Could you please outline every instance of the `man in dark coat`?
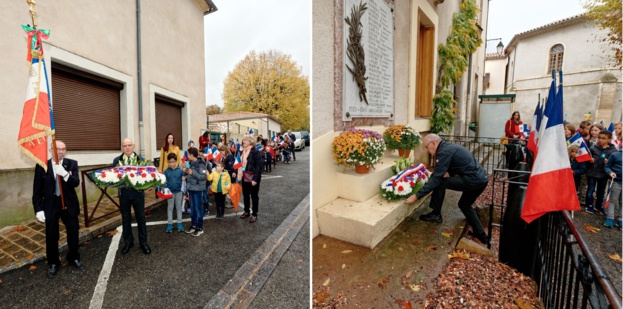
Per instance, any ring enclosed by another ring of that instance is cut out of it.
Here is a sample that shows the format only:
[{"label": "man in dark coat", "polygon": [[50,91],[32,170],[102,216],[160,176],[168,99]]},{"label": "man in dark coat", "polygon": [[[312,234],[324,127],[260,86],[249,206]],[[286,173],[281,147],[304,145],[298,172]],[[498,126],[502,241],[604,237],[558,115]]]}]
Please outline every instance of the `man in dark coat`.
[{"label": "man in dark coat", "polygon": [[[40,165],[36,165],[33,186],[33,195],[32,200],[36,217],[41,222],[45,222],[46,244],[46,255],[49,268],[47,274],[48,278],[54,278],[60,266],[59,250],[58,246],[59,236],[59,217],[66,228],[68,246],[69,250],[66,257],[70,265],[82,269],[83,265],[80,259],[79,248],[79,225],[78,216],[80,212],[78,199],[75,189],[80,183],[77,161],[66,158],[66,146],[62,141],[56,140],[56,149],[58,156],[59,164],[55,164],[51,159],[47,161],[47,172]],[[61,189],[64,200],[66,209],[62,210]],[[61,179],[60,188],[57,181],[58,175]]]},{"label": "man in dark coat", "polygon": [[[123,254],[128,253],[133,246],[134,241],[131,223],[131,210],[133,207],[137,224],[139,237],[139,244],[142,250],[146,254],[151,254],[151,249],[147,242],[147,231],[146,224],[144,191],[122,186],[119,188],[120,210],[122,217],[122,237],[124,241],[124,246],[121,252]],[[145,160],[134,152],[135,146],[131,139],[125,138],[122,142],[122,154],[113,160],[113,167],[129,165],[136,166]]]},{"label": "man in dark coat", "polygon": [[442,222],[441,210],[445,196],[446,189],[454,190],[463,192],[458,204],[473,230],[469,234],[485,244],[489,244],[490,238],[485,232],[476,212],[472,207],[473,203],[484,190],[488,183],[488,175],[475,158],[467,149],[459,145],[445,142],[437,134],[428,134],[424,139],[425,150],[435,158],[436,165],[433,172],[428,181],[421,190],[407,199],[406,203],[411,204],[433,191],[429,207],[433,209],[430,213],[420,216],[420,220],[438,223]]},{"label": "man in dark coat", "polygon": [[292,132],[292,130],[288,130],[288,135],[290,139],[290,146],[292,154],[293,161],[296,161],[295,149],[295,145],[296,137]]}]

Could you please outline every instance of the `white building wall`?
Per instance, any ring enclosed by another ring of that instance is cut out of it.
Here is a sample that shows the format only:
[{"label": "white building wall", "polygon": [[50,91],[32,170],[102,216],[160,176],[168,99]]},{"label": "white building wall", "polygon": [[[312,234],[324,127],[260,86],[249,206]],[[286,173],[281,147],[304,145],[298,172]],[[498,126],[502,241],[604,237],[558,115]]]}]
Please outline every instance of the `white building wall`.
[{"label": "white building wall", "polygon": [[504,94],[505,70],[506,70],[507,58],[495,58],[493,59],[487,59],[485,62],[485,73],[490,73],[489,82],[489,87],[484,88],[483,94]]},{"label": "white building wall", "polygon": [[[510,61],[514,61],[514,68],[509,68],[509,93],[517,93],[515,108],[522,114],[524,122],[531,121],[539,92],[542,98],[546,97],[551,83],[551,72],[548,72],[549,50],[556,44],[564,45],[563,74],[564,112],[566,120],[576,125],[584,119],[584,114],[591,112],[594,121],[602,120],[608,124],[616,115],[610,111],[615,107],[621,105],[621,71],[613,68],[608,60],[599,40],[604,37],[605,32],[585,23],[577,23],[518,40],[517,44],[509,56]],[[602,80],[606,74],[612,74],[619,80],[614,83],[603,83]]]},{"label": "white building wall", "polygon": [[[119,0],[99,1],[84,1],[59,0],[55,1],[38,1],[36,6],[38,27],[51,30],[50,38],[44,42],[45,57],[49,70],[51,62],[56,62],[124,84],[124,88],[121,92],[121,112],[120,117],[122,137],[132,137],[137,145],[137,153],[142,147],[148,160],[158,155],[154,153],[158,148],[151,133],[154,129],[153,94],[157,93],[176,98],[187,104],[183,109],[183,139],[198,135],[201,127],[205,125],[205,94],[203,20],[207,6],[204,1],[191,0],[170,2],[149,0],[141,2],[142,50],[143,79],[142,83],[144,131],[143,146],[139,142],[139,121],[137,65],[136,2]],[[32,173],[35,163],[17,149],[17,137],[22,114],[28,75],[26,60],[26,34],[19,25],[32,23],[26,1],[0,1],[0,27],[3,31],[0,47],[3,52],[0,62],[0,89],[4,102],[0,120],[4,129],[0,133],[0,139],[8,147],[0,164],[0,228],[9,221],[32,217]],[[120,150],[104,151],[69,151],[67,157],[78,160],[82,170],[94,165],[110,164],[113,158]]]}]

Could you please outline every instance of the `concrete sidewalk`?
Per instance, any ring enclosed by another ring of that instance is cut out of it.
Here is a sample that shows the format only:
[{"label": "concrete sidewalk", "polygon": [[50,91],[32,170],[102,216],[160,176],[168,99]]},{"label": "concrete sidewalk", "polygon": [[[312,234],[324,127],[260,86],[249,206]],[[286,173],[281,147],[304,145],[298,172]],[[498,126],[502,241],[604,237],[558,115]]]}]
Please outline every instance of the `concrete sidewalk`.
[{"label": "concrete sidewalk", "polygon": [[[45,259],[45,223],[40,222],[35,219],[33,213],[33,218],[18,225],[4,227],[0,231],[0,274],[15,269],[25,265],[32,264],[40,260]],[[117,210],[117,212],[105,217],[91,222],[89,228],[85,227],[85,217],[81,206],[79,218],[80,229],[79,232],[79,240],[81,244],[110,230],[114,229],[121,224],[121,217],[117,207],[107,199],[102,199],[98,208],[93,217],[98,217],[110,212]],[[151,207],[157,207],[164,203],[163,200],[155,198],[155,194],[153,188],[145,191],[145,205],[148,215]],[[64,225],[59,219],[60,233],[59,247],[61,252],[67,248],[66,234]],[[95,207],[95,201],[88,204],[89,212]]]}]

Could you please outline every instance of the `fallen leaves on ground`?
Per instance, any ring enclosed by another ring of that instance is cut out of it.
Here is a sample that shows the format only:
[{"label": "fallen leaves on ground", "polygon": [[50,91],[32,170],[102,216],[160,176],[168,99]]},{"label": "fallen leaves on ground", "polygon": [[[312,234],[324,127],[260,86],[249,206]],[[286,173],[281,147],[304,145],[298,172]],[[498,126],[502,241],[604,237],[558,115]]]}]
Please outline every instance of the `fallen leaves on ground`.
[{"label": "fallen leaves on ground", "polygon": [[2,285],[3,284],[3,280],[0,279],[0,285]]},{"label": "fallen leaves on ground", "polygon": [[37,266],[33,265],[32,264],[29,268],[29,271],[33,271],[37,269]]},{"label": "fallen leaves on ground", "polygon": [[593,233],[597,233],[601,230],[600,229],[590,225],[586,224],[585,223],[584,228],[589,232]]},{"label": "fallen leaves on ground", "polygon": [[330,282],[330,278],[327,278],[323,284],[323,286],[328,286]]},{"label": "fallen leaves on ground", "polygon": [[34,258],[34,254],[31,254],[29,255],[24,259],[28,260],[32,260]]},{"label": "fallen leaves on ground", "polygon": [[25,230],[25,227],[23,225],[19,225],[17,226],[10,231],[16,232],[20,232]]},{"label": "fallen leaves on ground", "polygon": [[303,259],[298,259],[297,258],[296,263],[303,263]]},{"label": "fallen leaves on ground", "polygon": [[491,257],[483,256],[472,253],[470,259],[455,258],[450,260],[435,281],[433,291],[426,296],[425,308],[464,308],[505,307],[509,304],[517,304],[521,303],[527,306],[523,308],[539,307],[539,299],[536,295],[536,285],[533,280]]},{"label": "fallen leaves on ground", "polygon": [[617,254],[611,254],[613,255],[608,255],[610,259],[611,259],[619,263],[623,263],[622,257]]},{"label": "fallen leaves on ground", "polygon": [[437,248],[437,246],[431,245],[432,246],[428,246],[425,250],[426,251],[436,250]]},{"label": "fallen leaves on ground", "polygon": [[446,237],[450,238],[452,234],[444,232],[442,232],[441,235]]},{"label": "fallen leaves on ground", "polygon": [[111,230],[113,231],[109,231],[108,230],[107,235],[112,236],[116,235],[118,232],[118,230]]},{"label": "fallen leaves on ground", "polygon": [[346,268],[346,264],[342,264],[342,269],[345,269]]},{"label": "fallen leaves on ground", "polygon": [[329,287],[322,287],[314,293],[312,301],[314,303],[312,304],[314,309],[328,309],[339,308],[344,306],[348,304],[348,300],[342,292],[338,293],[335,297],[331,297],[329,291]]},{"label": "fallen leaves on ground", "polygon": [[411,309],[413,308],[411,302],[409,301],[405,301],[398,299],[395,300],[395,302],[401,307],[399,308],[406,309]]},{"label": "fallen leaves on ground", "polygon": [[70,294],[71,292],[71,290],[67,290],[63,293],[66,295]]},{"label": "fallen leaves on ground", "polygon": [[328,248],[327,247],[326,243],[325,245],[324,243],[322,247],[324,248],[322,249],[324,249]]},{"label": "fallen leaves on ground", "polygon": [[347,254],[352,252],[352,250],[344,250],[340,253]]}]

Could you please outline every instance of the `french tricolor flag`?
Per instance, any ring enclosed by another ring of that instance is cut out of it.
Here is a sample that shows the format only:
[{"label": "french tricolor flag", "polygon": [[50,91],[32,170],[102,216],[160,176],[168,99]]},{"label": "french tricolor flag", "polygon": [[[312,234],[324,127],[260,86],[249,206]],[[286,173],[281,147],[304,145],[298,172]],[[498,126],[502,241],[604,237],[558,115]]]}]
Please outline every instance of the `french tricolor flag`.
[{"label": "french tricolor flag", "polygon": [[[560,72],[560,84],[558,94],[555,93],[556,83],[555,79],[551,82],[550,90],[546,105],[540,130],[541,135],[538,144],[539,151],[548,155],[540,155],[535,159],[528,185],[523,207],[521,213],[521,218],[528,223],[548,212],[566,210],[580,210],[579,202],[576,194],[572,171],[570,167],[564,134],[563,115],[562,72]],[[556,184],[556,190],[552,190],[552,184]]]},{"label": "french tricolor flag", "polygon": [[208,161],[213,159],[213,153],[211,148],[210,147],[206,147],[205,152],[205,159],[208,160]]},{"label": "french tricolor flag", "polygon": [[580,134],[581,133],[576,133],[576,134],[572,136],[569,140],[570,145],[571,144],[576,144],[580,147],[576,156],[576,161],[579,162],[584,162],[589,161],[592,157],[588,147],[584,141],[584,140]]},{"label": "french tricolor flag", "polygon": [[538,143],[538,129],[540,125],[542,118],[543,110],[542,112],[542,107],[540,103],[540,99],[539,99],[533,116],[531,128],[528,138],[527,148],[533,152],[535,158],[536,158],[538,149],[537,145]]},{"label": "french tricolor flag", "polygon": [[238,169],[242,167],[242,163],[240,155],[240,153],[237,153],[235,158],[235,162],[233,166],[234,169]]},{"label": "french tricolor flag", "polygon": [[220,162],[222,158],[222,155],[220,151],[218,150],[216,146],[215,145],[212,149],[212,155],[215,162]]}]

